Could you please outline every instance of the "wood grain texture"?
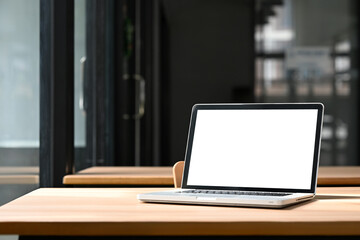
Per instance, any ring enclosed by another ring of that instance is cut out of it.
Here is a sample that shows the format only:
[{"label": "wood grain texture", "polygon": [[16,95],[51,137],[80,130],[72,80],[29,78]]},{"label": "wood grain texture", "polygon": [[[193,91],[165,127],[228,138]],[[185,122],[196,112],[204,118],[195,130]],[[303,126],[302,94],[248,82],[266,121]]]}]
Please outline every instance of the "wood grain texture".
[{"label": "wood grain texture", "polygon": [[323,187],[318,189],[317,197],[312,201],[282,209],[268,209],[233,207],[200,206],[167,204],[152,204],[139,202],[135,197],[139,193],[164,190],[164,188],[62,188],[38,189],[1,207],[0,208],[0,234],[39,235],[46,235],[129,236],[178,236],[225,235],[229,236],[246,235],[293,235],[360,235],[360,187],[347,187],[331,188]]},{"label": "wood grain texture", "polygon": [[173,171],[174,187],[176,188],[180,188],[182,183],[182,179],[184,167],[185,162],[183,161],[179,161],[175,163],[173,167]]},{"label": "wood grain texture", "polygon": [[360,166],[322,166],[319,168],[318,177],[318,185],[360,185]]},{"label": "wood grain texture", "polygon": [[[156,185],[173,186],[174,182],[172,170],[172,167],[92,167],[74,174],[65,176],[62,182],[66,185]],[[360,185],[360,166],[322,166],[319,168],[318,179],[318,186],[335,185]],[[178,170],[179,174],[175,175],[180,179],[182,174],[182,170]],[[178,185],[182,185],[180,180]]]},{"label": "wood grain texture", "polygon": [[65,176],[63,179],[63,184],[70,185],[156,185],[173,186],[174,184],[173,176],[172,171],[172,167],[92,167],[74,174]]}]

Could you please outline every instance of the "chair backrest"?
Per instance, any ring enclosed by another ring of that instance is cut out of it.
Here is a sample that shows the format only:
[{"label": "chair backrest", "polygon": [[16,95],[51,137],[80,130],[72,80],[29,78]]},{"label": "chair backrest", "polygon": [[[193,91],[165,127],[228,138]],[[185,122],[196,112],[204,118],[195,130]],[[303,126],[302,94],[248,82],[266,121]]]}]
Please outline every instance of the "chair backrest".
[{"label": "chair backrest", "polygon": [[175,188],[180,188],[181,186],[183,172],[184,166],[184,161],[179,161],[175,163],[173,167],[173,174],[174,184]]}]

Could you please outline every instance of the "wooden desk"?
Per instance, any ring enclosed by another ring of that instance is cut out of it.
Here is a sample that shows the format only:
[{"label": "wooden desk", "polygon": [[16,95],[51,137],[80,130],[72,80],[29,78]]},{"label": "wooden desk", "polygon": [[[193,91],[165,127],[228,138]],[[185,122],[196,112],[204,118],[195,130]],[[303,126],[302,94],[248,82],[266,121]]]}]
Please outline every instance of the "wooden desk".
[{"label": "wooden desk", "polygon": [[286,235],[293,236],[324,235],[329,236],[360,235],[360,187],[341,187],[333,188],[323,187],[318,189],[318,196],[310,202],[303,203],[283,209],[268,209],[233,207],[195,206],[187,205],[141,203],[136,198],[136,194],[164,189],[164,188],[64,188],[38,189],[1,207],[0,208],[0,234],[38,235],[61,236],[153,236],[253,236],[279,236]]},{"label": "wooden desk", "polygon": [[172,172],[172,167],[93,167],[80,171],[76,174],[68,175],[63,178],[63,184],[68,185],[132,185],[173,186],[174,184]]},{"label": "wooden desk", "polygon": [[[66,185],[154,185],[173,186],[172,167],[91,167],[74,174],[65,176],[62,182]],[[333,185],[360,185],[360,166],[346,166],[342,167],[336,166],[322,166],[319,168],[318,179],[318,186]]]},{"label": "wooden desk", "polygon": [[0,167],[0,185],[3,184],[29,184],[34,185],[39,184],[39,167],[35,167],[29,166],[25,167],[21,166],[13,166],[9,167]]},{"label": "wooden desk", "polygon": [[319,186],[324,185],[360,185],[360,166],[322,166],[319,168],[318,177],[318,184]]}]

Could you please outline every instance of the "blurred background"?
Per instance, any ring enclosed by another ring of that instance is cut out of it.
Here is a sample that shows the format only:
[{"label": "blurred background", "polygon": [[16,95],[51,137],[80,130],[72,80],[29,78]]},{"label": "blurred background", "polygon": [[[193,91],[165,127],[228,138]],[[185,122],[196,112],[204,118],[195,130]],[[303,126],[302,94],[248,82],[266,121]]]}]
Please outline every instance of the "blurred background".
[{"label": "blurred background", "polygon": [[[191,107],[194,103],[299,102],[322,102],[325,106],[320,165],[360,165],[359,154],[359,129],[358,38],[359,4],[354,0],[119,0],[77,0],[68,2],[74,5],[74,91],[73,95],[74,101],[74,162],[76,171],[92,166],[170,166],[184,158]],[[33,0],[0,0],[0,205],[39,187],[39,131],[43,127],[40,121],[40,103],[50,101],[40,98],[40,33],[44,22],[40,20],[40,9],[45,1]]]}]

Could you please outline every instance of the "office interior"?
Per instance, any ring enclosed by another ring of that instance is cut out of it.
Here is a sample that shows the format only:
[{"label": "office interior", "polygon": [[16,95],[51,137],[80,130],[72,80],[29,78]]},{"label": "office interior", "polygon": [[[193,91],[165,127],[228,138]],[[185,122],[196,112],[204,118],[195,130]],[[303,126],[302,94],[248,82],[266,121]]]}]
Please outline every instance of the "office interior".
[{"label": "office interior", "polygon": [[171,166],[184,158],[191,107],[196,103],[242,103],[323,102],[325,110],[320,159],[321,166],[360,166],[359,153],[359,38],[358,34],[359,4],[354,0],[129,0],[0,0],[0,177],[0,206],[38,187],[61,187],[64,176],[92,166]]}]

